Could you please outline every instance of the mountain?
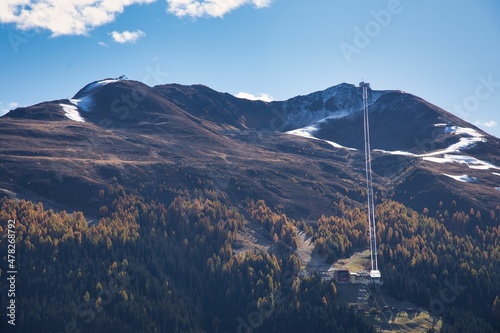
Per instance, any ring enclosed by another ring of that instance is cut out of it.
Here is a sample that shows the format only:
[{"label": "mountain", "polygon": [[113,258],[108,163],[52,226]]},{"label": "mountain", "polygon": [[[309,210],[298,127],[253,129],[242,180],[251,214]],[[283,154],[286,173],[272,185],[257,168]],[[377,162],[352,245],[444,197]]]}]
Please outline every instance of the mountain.
[{"label": "mountain", "polygon": [[[72,99],[51,101],[13,110],[0,119],[0,135],[3,142],[11,142],[0,149],[0,188],[16,193],[18,197],[39,198],[58,206],[84,210],[90,214],[96,214],[97,194],[114,177],[127,188],[134,189],[140,185],[151,189],[160,184],[176,187],[192,188],[198,182],[229,190],[235,203],[242,202],[246,197],[262,199],[293,217],[315,220],[322,215],[334,213],[340,200],[364,206],[362,95],[358,87],[345,83],[307,95],[270,103],[240,99],[226,93],[221,93],[201,85],[185,86],[173,84],[150,87],[136,81],[105,79],[85,85]],[[500,196],[500,141],[461,119],[413,95],[398,91],[369,90],[369,102],[374,178],[378,200],[392,198],[421,212],[425,207],[433,213],[441,203],[449,206],[453,202],[467,211],[471,208],[482,211],[484,216],[498,204]]]},{"label": "mountain", "polygon": [[[284,101],[268,102],[246,100],[199,85],[186,86],[173,84],[150,87],[140,82],[107,78],[87,84],[70,99],[55,100],[13,110],[0,119],[0,226],[0,246],[9,249],[0,266],[0,277],[10,282],[2,287],[7,296],[15,291],[15,309],[10,295],[0,300],[19,332],[298,332],[373,332],[378,331],[411,332],[497,332],[500,328],[500,204],[500,140],[418,97],[399,91],[368,91],[375,193],[377,256],[383,285],[345,284],[331,278],[331,270],[348,269],[362,277],[369,268],[368,233],[361,89],[346,83]],[[8,331],[10,323],[2,320],[0,331]]]}]

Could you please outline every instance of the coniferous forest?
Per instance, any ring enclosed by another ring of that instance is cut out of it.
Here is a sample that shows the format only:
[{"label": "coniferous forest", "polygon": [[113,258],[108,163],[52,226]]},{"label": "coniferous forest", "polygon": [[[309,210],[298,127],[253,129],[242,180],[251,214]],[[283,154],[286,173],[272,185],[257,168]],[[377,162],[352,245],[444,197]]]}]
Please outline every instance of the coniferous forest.
[{"label": "coniferous forest", "polygon": [[[97,193],[103,203],[98,209],[98,217],[87,217],[81,212],[61,212],[45,209],[41,203],[2,199],[0,214],[1,249],[7,248],[7,221],[15,219],[17,264],[16,298],[17,306],[16,328],[18,332],[345,332],[375,332],[364,318],[337,301],[337,290],[334,282],[324,282],[319,274],[300,276],[301,264],[296,254],[298,230],[303,231],[314,240],[314,251],[330,262],[350,256],[356,250],[368,246],[366,213],[358,207],[348,207],[341,201],[337,216],[323,216],[313,225],[294,220],[266,205],[265,201],[248,199],[239,208],[223,193],[205,189],[181,190],[168,189],[162,200],[150,198],[140,191],[127,191],[116,183]],[[459,211],[453,203],[440,203],[437,213],[416,212],[396,202],[384,201],[377,206],[379,261],[384,279],[383,288],[396,299],[405,299],[427,308],[444,318],[443,332],[495,332],[500,330],[500,231],[498,225],[499,207],[486,219],[472,209],[466,212]],[[241,247],[241,227],[251,221],[271,235],[279,250],[272,253]],[[445,289],[450,301],[436,303],[436,295],[443,295]],[[2,265],[1,278],[5,280],[7,268]],[[8,306],[2,297],[2,309]]]}]

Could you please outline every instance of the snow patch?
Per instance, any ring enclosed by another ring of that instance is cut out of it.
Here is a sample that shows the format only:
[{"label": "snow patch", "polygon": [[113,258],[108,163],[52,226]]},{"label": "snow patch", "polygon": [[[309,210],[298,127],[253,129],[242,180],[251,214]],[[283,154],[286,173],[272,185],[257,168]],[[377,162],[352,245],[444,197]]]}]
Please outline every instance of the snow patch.
[{"label": "snow patch", "polygon": [[[500,168],[492,164],[470,156],[456,154],[463,150],[479,142],[485,142],[486,140],[483,136],[474,129],[455,126],[452,132],[455,135],[460,135],[462,136],[457,143],[451,145],[447,148],[423,154],[416,154],[404,151],[397,151],[375,150],[373,151],[379,151],[386,154],[407,156],[423,158],[423,160],[435,163],[443,164],[444,163],[452,163],[467,164],[469,168],[482,170],[495,169],[500,169]],[[433,125],[436,127],[444,127],[448,128],[448,124],[442,124],[441,123]]]},{"label": "snow patch", "polygon": [[90,96],[86,96],[79,99],[70,99],[69,101],[75,106],[84,111],[89,112],[91,109],[94,103],[92,98]]},{"label": "snow patch", "polygon": [[316,132],[318,130],[316,126],[315,125],[311,125],[306,127],[293,130],[287,132],[285,133],[290,134],[307,138],[310,138],[315,139],[315,138],[312,134]]},{"label": "snow patch", "polygon": [[459,127],[455,127],[454,135],[460,135],[462,136],[457,143],[454,144],[443,150],[437,151],[430,153],[421,155],[422,157],[450,153],[457,153],[461,151],[459,150],[465,149],[479,142],[484,142],[487,140],[483,138],[483,135],[479,134],[475,129]]},{"label": "snow patch", "polygon": [[353,150],[357,150],[358,149],[343,146],[339,144],[332,141],[319,139],[317,138],[313,138],[320,141],[322,141],[331,145],[336,148],[340,148],[355,151]]},{"label": "snow patch", "polygon": [[[446,154],[453,153],[458,153],[462,149],[468,148],[470,146],[478,142],[485,142],[486,140],[476,131],[472,129],[458,128],[455,134],[465,134],[470,136],[460,138],[459,142],[452,145],[447,148],[428,153],[422,154],[416,154],[408,152],[402,151],[375,150],[383,153],[395,155],[401,155],[417,157],[428,157]],[[463,130],[459,133],[459,129]]]},{"label": "snow patch", "polygon": [[484,136],[480,134],[477,131],[477,130],[469,128],[465,128],[456,126],[457,129],[455,133],[458,134],[467,134],[471,136],[472,137],[480,138]]},{"label": "snow patch", "polygon": [[433,125],[435,126],[433,127],[444,127],[444,132],[447,133],[453,133],[457,131],[458,127],[457,125],[453,126],[449,123],[438,123]]},{"label": "snow patch", "polygon": [[81,116],[78,111],[78,108],[74,105],[64,104],[60,104],[60,105],[65,113],[65,116],[70,119],[74,121],[81,122],[85,122],[83,118]]},{"label": "snow patch", "polygon": [[494,165],[483,161],[473,157],[464,155],[453,155],[445,154],[444,157],[423,157],[423,160],[441,164],[446,163],[451,163],[466,164],[469,168],[474,169],[481,170],[496,169],[500,169]]},{"label": "snow patch", "polygon": [[421,155],[416,154],[404,151],[399,151],[401,150],[395,151],[390,151],[378,149],[373,149],[373,151],[375,151],[387,154],[396,155],[408,156],[415,157],[421,157]]},{"label": "snow patch", "polygon": [[120,80],[114,79],[107,79],[99,81],[98,81],[88,84],[83,91],[88,93],[97,88],[101,87],[110,83],[113,83],[118,81]]},{"label": "snow patch", "polygon": [[286,132],[285,133],[315,140],[324,142],[329,144],[336,148],[339,148],[351,150],[356,150],[356,149],[343,146],[339,144],[332,141],[320,139],[315,137],[314,136],[313,134],[318,130],[316,126],[315,125],[311,125],[306,127]]},{"label": "snow patch", "polygon": [[321,123],[331,119],[340,119],[348,116],[353,113],[353,112],[352,108],[351,110],[344,110],[338,111],[334,114],[326,117],[326,118],[319,120],[318,123]]},{"label": "snow patch", "polygon": [[470,177],[466,174],[462,175],[451,175],[443,173],[443,175],[444,175],[451,178],[461,182],[470,183],[474,183],[478,182],[476,177]]},{"label": "snow patch", "polygon": [[[325,121],[329,119],[339,119],[363,111],[363,102],[360,88],[347,84],[342,84],[337,86],[332,87],[320,92],[316,92],[306,96],[299,96],[286,101],[283,105],[283,115],[284,121],[283,128],[298,128]],[[376,91],[370,90],[369,99],[369,105],[375,103],[378,99],[390,91]]]},{"label": "snow patch", "polygon": [[496,190],[500,191],[500,187],[495,187]]},{"label": "snow patch", "polygon": [[[402,151],[398,151],[376,150],[383,153],[395,155],[401,155],[417,157],[428,157],[446,154],[455,153],[459,153],[463,149],[467,148],[474,144],[478,142],[484,142],[486,141],[481,134],[479,134],[475,129],[457,127],[457,130],[453,133],[456,135],[466,135],[466,137],[461,137],[458,142],[452,145],[447,148],[428,153],[422,154],[415,154],[408,152]],[[440,126],[444,124],[436,124],[433,126]]]},{"label": "snow patch", "polygon": [[498,173],[492,172],[493,175],[500,176],[500,173]]},{"label": "snow patch", "polygon": [[90,94],[97,89],[105,85],[119,81],[120,80],[114,79],[104,79],[106,80],[97,81],[89,84],[83,89],[84,96],[78,99],[70,99],[69,101],[80,109],[87,112],[91,111],[93,106],[94,102]]}]

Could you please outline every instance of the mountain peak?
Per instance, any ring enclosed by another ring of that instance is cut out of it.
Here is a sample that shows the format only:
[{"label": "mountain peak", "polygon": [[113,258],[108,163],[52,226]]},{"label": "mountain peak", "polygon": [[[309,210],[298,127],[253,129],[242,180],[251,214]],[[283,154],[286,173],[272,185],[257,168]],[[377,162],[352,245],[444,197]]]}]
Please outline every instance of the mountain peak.
[{"label": "mountain peak", "polygon": [[93,91],[107,84],[117,82],[118,80],[119,79],[108,78],[100,80],[94,81],[90,83],[85,86],[80,90],[77,93],[73,98],[77,99],[80,98],[84,97],[88,95]]},{"label": "mountain peak", "polygon": [[[86,84],[71,100],[59,100],[16,109],[0,119],[5,141],[21,132],[38,139],[34,141],[21,137],[27,156],[39,156],[36,171],[13,167],[0,182],[6,189],[11,179],[17,179],[33,191],[44,192],[43,184],[35,180],[39,174],[67,189],[63,179],[78,180],[82,190],[89,184],[84,174],[95,181],[92,191],[112,176],[127,178],[132,184],[138,176],[137,169],[149,175],[172,173],[175,161],[187,161],[205,173],[204,165],[210,164],[209,169],[228,169],[228,163],[244,166],[247,171],[229,170],[228,180],[240,179],[234,188],[242,188],[241,196],[250,196],[256,191],[280,206],[292,197],[289,193],[302,193],[304,189],[299,187],[310,181],[280,183],[274,175],[260,169],[279,170],[281,174],[296,178],[301,174],[313,172],[319,183],[331,184],[325,188],[338,188],[340,193],[348,193],[335,176],[346,172],[353,183],[362,167],[363,127],[361,88],[345,82],[304,96],[268,103],[237,98],[202,85],[169,84],[151,87],[136,81],[107,78]],[[384,90],[369,90],[370,133],[374,160],[374,172],[379,174],[377,181],[386,181],[402,170],[408,171],[406,179],[394,189],[395,198],[415,208],[431,207],[441,200],[429,195],[439,181],[439,194],[450,200],[465,200],[467,205],[489,210],[500,194],[491,184],[498,180],[500,141],[476,130],[474,126],[416,96],[398,91]],[[461,199],[454,194],[461,193],[459,179],[476,179],[474,193],[489,193],[491,198],[479,202],[472,194]],[[336,190],[328,200],[324,196],[314,197],[316,213],[329,208],[330,200],[338,195]],[[277,192],[261,186],[259,172],[263,172],[270,178],[269,188],[282,188]],[[67,165],[60,173],[49,174],[51,160]],[[3,157],[18,166],[21,160],[6,149]],[[65,158],[69,151],[87,164],[81,165]],[[429,188],[416,193],[410,190],[418,183],[426,184]],[[292,203],[305,212],[312,208],[299,200]],[[90,149],[84,150],[88,142],[93,142]],[[314,168],[299,169],[312,163]],[[240,184],[254,184],[245,189]]]}]

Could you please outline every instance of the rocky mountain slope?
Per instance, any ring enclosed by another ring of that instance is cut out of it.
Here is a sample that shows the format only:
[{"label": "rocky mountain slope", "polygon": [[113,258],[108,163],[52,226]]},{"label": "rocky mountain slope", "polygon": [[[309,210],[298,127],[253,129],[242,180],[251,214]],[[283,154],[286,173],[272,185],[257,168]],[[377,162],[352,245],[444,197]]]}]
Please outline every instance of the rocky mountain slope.
[{"label": "rocky mountain slope", "polygon": [[[362,103],[361,90],[356,86],[344,83],[309,95],[271,103],[241,99],[200,85],[186,86],[174,84],[150,87],[136,81],[105,79],[88,84],[71,99],[52,101],[13,110],[0,119],[0,137],[4,143],[0,149],[0,187],[6,195],[42,199],[52,205],[94,213],[99,209],[99,191],[107,186],[114,177],[127,188],[157,191],[160,184],[163,188],[186,188],[203,187],[226,192],[235,205],[248,198],[263,199],[273,207],[292,217],[313,220],[336,211],[341,200],[352,205],[364,205],[364,180]],[[427,207],[432,213],[440,204],[450,205],[453,201],[467,211],[471,208],[482,211],[484,216],[500,202],[500,140],[483,132],[474,126],[418,97],[399,91],[373,91],[369,94],[374,176],[377,200],[392,198],[420,211]]]}]

